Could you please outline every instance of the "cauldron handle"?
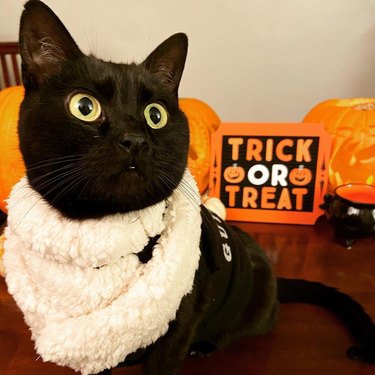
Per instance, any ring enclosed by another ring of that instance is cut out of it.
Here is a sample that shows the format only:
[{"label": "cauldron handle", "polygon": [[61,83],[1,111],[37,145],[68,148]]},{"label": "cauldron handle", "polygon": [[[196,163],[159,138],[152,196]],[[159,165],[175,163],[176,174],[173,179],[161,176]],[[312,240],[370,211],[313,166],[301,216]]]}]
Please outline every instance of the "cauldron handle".
[{"label": "cauldron handle", "polygon": [[324,203],[320,204],[319,207],[323,210],[327,211],[330,205],[333,200],[334,196],[331,194],[328,193],[324,195]]}]

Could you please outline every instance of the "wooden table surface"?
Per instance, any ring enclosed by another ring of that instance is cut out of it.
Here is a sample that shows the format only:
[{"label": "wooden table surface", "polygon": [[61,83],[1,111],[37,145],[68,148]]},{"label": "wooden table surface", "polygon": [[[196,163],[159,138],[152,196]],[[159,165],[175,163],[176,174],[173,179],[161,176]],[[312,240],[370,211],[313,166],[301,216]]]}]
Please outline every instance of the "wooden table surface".
[{"label": "wooden table surface", "polygon": [[[299,304],[281,305],[278,325],[274,331],[262,337],[243,339],[233,344],[225,350],[203,360],[186,359],[180,375],[204,374],[211,375],[242,375],[246,374],[263,375],[313,375],[331,374],[343,375],[375,374],[375,365],[368,365],[347,359],[345,353],[352,340],[342,323],[333,315],[318,307]],[[252,235],[263,247],[272,261],[276,274],[285,277],[295,277],[324,282],[347,292],[364,305],[368,313],[375,318],[375,254],[374,237],[357,241],[351,250],[347,250],[334,242],[331,228],[324,218],[320,218],[315,226],[282,225],[250,223],[236,223],[243,229]],[[72,370],[43,362],[34,351],[29,331],[23,321],[22,315],[11,297],[7,292],[4,280],[0,277],[0,375],[24,375],[75,374]],[[141,375],[140,366],[130,368],[119,368],[112,372],[117,375]]]}]

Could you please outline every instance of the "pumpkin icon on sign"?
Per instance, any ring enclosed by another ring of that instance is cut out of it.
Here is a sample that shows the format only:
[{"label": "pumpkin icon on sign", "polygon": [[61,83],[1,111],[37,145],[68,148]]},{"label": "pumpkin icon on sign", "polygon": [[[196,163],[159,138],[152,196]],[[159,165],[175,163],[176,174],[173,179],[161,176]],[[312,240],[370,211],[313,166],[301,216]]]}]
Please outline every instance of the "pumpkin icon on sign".
[{"label": "pumpkin icon on sign", "polygon": [[311,182],[312,176],[312,174],[310,170],[304,167],[304,165],[299,165],[299,167],[297,168],[292,169],[289,175],[289,179],[292,184],[298,186],[304,186]]},{"label": "pumpkin icon on sign", "polygon": [[226,182],[234,184],[242,182],[245,176],[245,172],[244,169],[236,164],[231,165],[233,166],[229,166],[224,170],[224,174],[223,175]]}]

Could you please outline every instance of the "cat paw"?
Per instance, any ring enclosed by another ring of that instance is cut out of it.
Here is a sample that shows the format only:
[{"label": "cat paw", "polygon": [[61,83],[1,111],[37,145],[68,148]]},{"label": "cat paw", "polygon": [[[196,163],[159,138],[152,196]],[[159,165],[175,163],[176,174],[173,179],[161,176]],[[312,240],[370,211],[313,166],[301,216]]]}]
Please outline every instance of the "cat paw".
[{"label": "cat paw", "polygon": [[357,344],[359,345],[354,345],[348,349],[347,354],[348,357],[354,360],[358,360],[367,363],[375,363],[375,344],[369,344],[365,345]]},{"label": "cat paw", "polygon": [[227,219],[226,218],[226,209],[224,205],[220,199],[215,197],[210,197],[206,195],[205,194],[202,198],[203,203],[205,207],[214,213],[218,216],[223,220]]}]

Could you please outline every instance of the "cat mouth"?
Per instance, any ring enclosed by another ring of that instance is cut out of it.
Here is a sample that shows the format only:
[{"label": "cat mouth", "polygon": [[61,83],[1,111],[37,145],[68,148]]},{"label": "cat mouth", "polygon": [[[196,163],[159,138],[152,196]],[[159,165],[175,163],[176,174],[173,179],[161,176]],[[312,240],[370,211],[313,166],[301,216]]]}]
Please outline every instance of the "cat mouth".
[{"label": "cat mouth", "polygon": [[144,178],[144,174],[139,167],[134,164],[129,164],[131,165],[126,165],[124,169],[123,170],[124,175],[128,177],[129,176],[137,178],[136,177]]},{"label": "cat mouth", "polygon": [[124,171],[130,173],[139,173],[139,169],[135,166],[134,165],[130,165],[126,167],[125,167]]},{"label": "cat mouth", "polygon": [[125,168],[125,171],[128,171],[139,172],[139,168],[134,164],[129,164],[131,165],[127,165]]}]

